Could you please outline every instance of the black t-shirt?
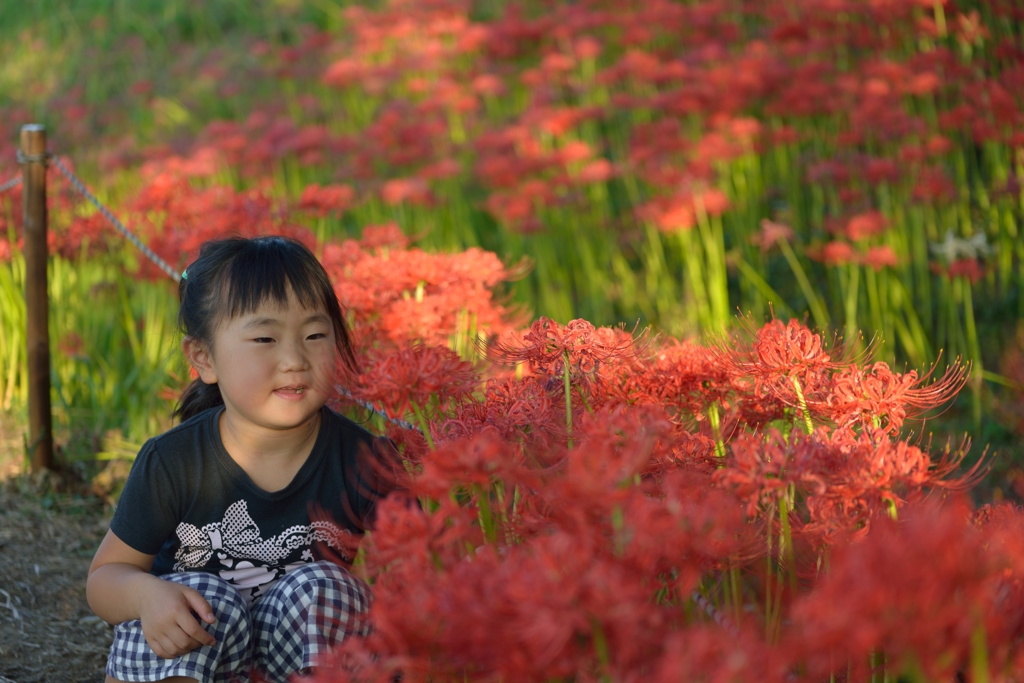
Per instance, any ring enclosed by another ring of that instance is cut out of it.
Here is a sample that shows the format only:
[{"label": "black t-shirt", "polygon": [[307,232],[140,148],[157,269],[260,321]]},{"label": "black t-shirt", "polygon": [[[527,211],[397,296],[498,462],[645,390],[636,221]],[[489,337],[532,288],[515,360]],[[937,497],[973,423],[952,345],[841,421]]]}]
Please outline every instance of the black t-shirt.
[{"label": "black t-shirt", "polygon": [[384,437],[377,437],[343,416],[323,406],[320,429],[310,455],[289,484],[279,491],[267,492],[258,487],[226,451],[220,437],[219,418],[224,406],[209,409],[145,443],[134,463],[111,523],[111,530],[123,542],[142,553],[156,555],[151,573],[161,575],[173,572],[198,570],[214,573],[234,584],[250,604],[287,571],[319,558],[325,549],[334,558],[349,562],[359,536],[372,520],[375,501],[390,489],[383,468],[392,463],[393,443]]}]

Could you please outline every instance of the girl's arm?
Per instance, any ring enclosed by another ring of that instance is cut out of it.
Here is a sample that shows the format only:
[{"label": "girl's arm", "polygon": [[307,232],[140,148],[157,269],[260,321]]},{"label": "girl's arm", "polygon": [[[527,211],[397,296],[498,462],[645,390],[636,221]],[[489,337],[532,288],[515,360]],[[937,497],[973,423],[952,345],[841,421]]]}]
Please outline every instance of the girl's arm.
[{"label": "girl's arm", "polygon": [[213,645],[216,641],[197,621],[193,612],[208,623],[215,623],[215,617],[209,604],[199,592],[189,587],[159,578],[148,573],[156,556],[144,554],[128,546],[109,529],[91,563],[87,581],[87,599],[90,607],[99,617],[112,624],[137,619],[142,621],[143,634],[153,651],[160,657],[171,658],[185,653],[202,645]]}]

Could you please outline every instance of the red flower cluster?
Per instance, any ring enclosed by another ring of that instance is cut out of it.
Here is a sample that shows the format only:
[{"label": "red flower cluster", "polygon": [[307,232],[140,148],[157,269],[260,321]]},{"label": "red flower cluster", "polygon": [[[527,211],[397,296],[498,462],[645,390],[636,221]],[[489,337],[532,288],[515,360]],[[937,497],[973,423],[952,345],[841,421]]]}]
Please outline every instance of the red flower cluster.
[{"label": "red flower cluster", "polygon": [[473,343],[476,334],[503,332],[516,322],[517,314],[494,301],[492,288],[509,277],[509,272],[494,254],[475,248],[454,254],[435,254],[407,246],[409,240],[395,224],[381,226],[367,226],[361,240],[346,240],[340,244],[329,243],[325,246],[322,261],[333,281],[343,307],[351,315],[361,337],[368,339],[384,338],[392,344],[404,345],[415,339],[433,345],[452,344],[459,335],[470,337],[469,343]]},{"label": "red flower cluster", "polygon": [[[884,363],[861,367],[801,324],[773,321],[755,331],[751,343],[734,338],[711,348],[675,341],[657,344],[577,319],[565,325],[541,318],[523,333],[497,337],[485,350],[498,361],[527,363],[534,372],[488,379],[480,393],[481,374],[449,352],[417,345],[397,352],[370,352],[368,370],[353,393],[392,407],[396,416],[414,403],[431,407],[427,442],[398,438],[409,464],[402,490],[380,503],[379,523],[363,544],[364,570],[374,587],[371,636],[347,641],[326,660],[318,681],[428,680],[755,680],[782,681],[798,669],[816,681],[847,672],[863,677],[871,657],[887,662],[892,676],[918,666],[933,677],[980,666],[1020,672],[1015,653],[1024,641],[1024,620],[1014,608],[1024,567],[1024,546],[1013,530],[1024,527],[1024,513],[1010,508],[985,509],[973,521],[963,504],[926,503],[928,494],[970,487],[978,469],[957,475],[964,449],[936,458],[901,436],[905,421],[951,397],[964,381],[959,369],[924,387],[915,373],[895,374]],[[562,391],[567,367],[573,401],[567,406]],[[573,410],[572,434],[564,429],[567,408]]]}]

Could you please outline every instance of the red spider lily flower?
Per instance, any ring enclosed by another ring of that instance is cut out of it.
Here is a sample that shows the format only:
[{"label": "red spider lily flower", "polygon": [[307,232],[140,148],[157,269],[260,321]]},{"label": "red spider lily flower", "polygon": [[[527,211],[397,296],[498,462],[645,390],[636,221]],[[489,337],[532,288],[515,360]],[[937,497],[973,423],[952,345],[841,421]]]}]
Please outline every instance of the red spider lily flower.
[{"label": "red spider lily flower", "polygon": [[[386,426],[386,436],[398,446],[404,459],[411,463],[421,463],[430,450],[424,434],[417,428],[409,429],[389,421]],[[338,402],[344,405],[344,398]]]},{"label": "red spider lily flower", "polygon": [[412,337],[434,345],[448,344],[452,334],[465,334],[465,320],[459,328],[460,312],[476,320],[476,330],[487,333],[499,333],[516,325],[522,316],[495,303],[491,289],[499,282],[515,275],[493,254],[474,247],[458,254],[429,254],[419,249],[403,249],[376,247],[385,242],[399,244],[406,240],[399,229],[385,226],[380,233],[370,231],[364,241],[369,252],[353,240],[347,240],[340,245],[326,245],[322,261],[335,285],[341,303],[352,315],[363,333],[380,342],[383,332],[396,342],[404,343]]},{"label": "red spider lily flower", "polygon": [[878,362],[866,369],[855,365],[841,370],[833,375],[826,402],[829,417],[842,427],[858,425],[864,427],[881,427],[894,434],[899,432],[910,410],[917,414],[937,407],[953,398],[966,382],[966,371],[962,365],[954,364],[941,378],[925,388],[922,384],[932,372],[920,378],[914,369],[904,374],[892,372],[887,363]]},{"label": "red spider lily flower", "polygon": [[1020,562],[985,550],[985,537],[967,524],[968,510],[963,503],[932,505],[907,510],[898,524],[882,518],[863,542],[839,549],[832,556],[830,572],[810,594],[798,600],[791,613],[795,625],[790,644],[808,666],[808,674],[823,679],[849,662],[865,661],[871,651],[885,651],[892,671],[915,662],[930,680],[943,680],[970,666],[972,637],[979,632],[998,633],[995,645],[984,654],[995,671],[1008,653],[1005,648],[1008,638],[1020,637],[1022,625],[1019,610],[1014,609],[1009,624],[1003,602],[1004,589],[1003,568]]},{"label": "red spider lily flower", "polygon": [[425,181],[439,180],[456,176],[461,172],[462,168],[460,163],[454,159],[441,159],[435,163],[422,167],[416,174]]},{"label": "red spider lily flower", "polygon": [[791,484],[799,483],[817,493],[825,493],[825,483],[818,473],[806,471],[797,463],[800,452],[773,427],[766,436],[741,432],[730,442],[728,465],[714,473],[714,481],[745,502],[747,517],[756,517],[759,510],[777,502],[788,490]]},{"label": "red spider lily flower", "polygon": [[751,236],[751,243],[760,246],[762,252],[768,252],[775,243],[781,240],[791,241],[794,233],[790,226],[772,221],[768,219],[762,219],[760,225],[761,231]]},{"label": "red spider lily flower", "polygon": [[417,340],[435,340],[443,336],[435,333],[438,331],[452,328],[453,313],[457,310],[457,304],[444,298],[431,296],[418,301],[414,298],[395,300],[388,305],[387,309],[381,312],[376,327],[388,338],[396,343],[401,344]]},{"label": "red spider lily flower", "polygon": [[585,142],[579,141],[571,141],[561,147],[558,153],[559,160],[564,164],[567,165],[588,160],[593,156],[593,150]]},{"label": "red spider lily flower", "polygon": [[661,232],[672,232],[691,229],[697,224],[692,203],[686,198],[677,198],[672,200],[662,199],[656,199],[637,208],[637,214],[639,218],[653,222]]},{"label": "red spider lily flower", "polygon": [[925,95],[936,91],[941,87],[942,82],[938,75],[930,71],[917,74],[907,81],[904,87],[906,93],[916,95]]},{"label": "red spider lily flower", "polygon": [[[148,214],[142,218],[143,226],[152,223],[151,213],[163,213],[161,226],[149,226],[155,234],[150,240],[150,247],[172,266],[180,267],[195,257],[201,244],[227,232],[249,237],[262,234],[276,234],[295,237],[312,249],[316,240],[311,232],[286,221],[285,214],[273,201],[265,188],[259,187],[237,193],[233,188],[221,186],[194,189],[185,178],[168,174],[159,174],[138,196],[135,208]],[[146,259],[139,270],[146,277],[159,278],[166,277]]]},{"label": "red spider lily flower", "polygon": [[468,437],[487,428],[496,429],[503,438],[512,443],[522,443],[533,452],[544,452],[556,436],[564,434],[564,416],[557,412],[549,392],[534,378],[517,379],[507,378],[503,380],[492,379],[486,384],[483,402],[465,401],[455,408],[452,415],[438,426],[435,436],[438,441]]},{"label": "red spider lily flower", "polygon": [[534,215],[535,208],[531,199],[520,194],[492,193],[486,200],[485,205],[488,211],[500,221],[519,233],[528,234],[542,230],[543,226]]},{"label": "red spider lily flower", "polygon": [[590,36],[581,36],[574,41],[573,46],[573,50],[576,56],[580,59],[594,59],[599,56],[602,50],[602,45],[600,41]]},{"label": "red spider lily flower", "polygon": [[666,412],[657,406],[620,406],[601,409],[581,420],[580,431],[580,447],[569,455],[567,475],[573,486],[606,490],[614,489],[632,481],[635,475],[659,469],[658,465],[671,459],[671,449],[675,429]]},{"label": "red spider lily flower", "polygon": [[938,134],[931,135],[925,144],[925,150],[931,155],[938,156],[948,153],[953,147],[953,143],[948,137]]},{"label": "red spider lily flower", "polygon": [[833,357],[833,353],[825,348],[821,336],[794,319],[785,324],[775,318],[757,331],[755,340],[749,349],[740,348],[733,352],[718,350],[719,360],[732,368],[735,374],[752,378],[754,382],[754,396],[758,398],[772,397],[790,406],[798,405],[800,401],[794,381],[798,382],[805,401],[811,404],[819,393],[828,387],[830,373],[836,369],[848,365],[849,361]]},{"label": "red spider lily flower", "polygon": [[111,226],[105,217],[98,212],[84,218],[76,216],[64,234],[60,236],[60,241],[56,251],[66,258],[71,259],[77,258],[83,255],[83,246],[87,244],[87,249],[84,255],[90,257],[109,252],[113,244],[113,234]]},{"label": "red spider lily flower", "polygon": [[[879,184],[884,182],[893,183],[899,180],[901,176],[901,172],[899,167],[893,159],[883,158],[870,158],[864,164],[863,173],[866,180],[872,185]],[[879,232],[886,227],[883,225]],[[851,237],[851,239],[859,239],[857,238]],[[882,221],[884,224],[884,217]]]},{"label": "red spider lily flower", "polygon": [[586,320],[578,319],[569,322],[564,327],[545,317],[540,317],[524,335],[515,334],[499,338],[482,350],[488,358],[496,362],[508,364],[527,362],[536,370],[550,376],[557,377],[563,374],[564,362],[568,360],[570,371],[578,376],[594,373],[602,364],[636,357],[643,349],[631,335],[622,337],[610,328],[597,329]]},{"label": "red spider lily flower", "polygon": [[957,38],[963,42],[969,44],[977,44],[989,37],[989,32],[982,22],[979,14],[977,10],[971,10],[968,14],[957,14],[956,31]]},{"label": "red spider lily flower", "polygon": [[[741,501],[715,484],[705,473],[677,469],[659,477],[657,487],[646,491],[637,486],[622,503],[623,527],[628,530],[621,560],[647,575],[656,575],[674,570],[680,574],[674,583],[684,595],[692,590],[701,573],[721,568],[727,560],[760,555],[761,550],[752,525],[745,520]],[[617,533],[613,525],[612,538]]]},{"label": "red spider lily flower", "polygon": [[503,94],[506,89],[504,81],[494,74],[485,73],[475,77],[472,82],[472,87],[473,91],[483,96],[497,96]]},{"label": "red spider lily flower", "polygon": [[914,199],[921,201],[928,201],[939,202],[954,199],[957,195],[957,187],[941,168],[925,167],[920,170],[912,192]]},{"label": "red spider lily flower", "polygon": [[895,267],[899,265],[899,259],[892,247],[888,245],[882,245],[869,248],[868,252],[861,258],[861,263],[872,268],[877,272],[886,267]]},{"label": "red spider lily flower", "polygon": [[698,210],[703,210],[708,216],[718,216],[725,212],[730,206],[730,202],[727,195],[722,191],[716,188],[711,188],[694,196],[694,203]]},{"label": "red spider lily flower", "polygon": [[451,349],[416,344],[409,348],[390,351],[373,351],[366,359],[366,371],[351,379],[352,383],[348,388],[356,398],[380,405],[390,417],[401,417],[410,412],[413,403],[422,408],[426,407],[433,395],[444,406],[474,391],[479,381],[478,375],[470,363],[462,360]]},{"label": "red spider lily flower", "polygon": [[855,241],[861,240],[884,232],[888,225],[887,219],[879,211],[870,211],[852,216],[846,223],[845,232],[848,239]]},{"label": "red spider lily flower", "polygon": [[940,272],[951,280],[954,278],[966,278],[972,285],[976,285],[985,275],[985,270],[976,258],[961,258],[954,261],[944,268],[938,264],[934,263],[931,265],[933,271]]},{"label": "red spider lily flower", "polygon": [[571,70],[575,65],[575,60],[570,56],[562,53],[552,52],[543,57],[540,64],[541,70],[548,75],[557,74]]},{"label": "red spider lily flower", "polygon": [[396,223],[391,222],[381,225],[368,225],[363,228],[362,235],[359,241],[359,246],[364,249],[370,251],[382,248],[406,249],[410,240]]},{"label": "red spider lily flower", "polygon": [[750,631],[745,629],[738,633],[713,625],[702,625],[675,632],[666,639],[656,675],[650,679],[656,683],[676,683],[680,681],[691,681],[703,683],[713,683],[731,681],[761,681],[771,683],[788,680],[787,661],[781,652],[770,647]]},{"label": "red spider lily flower", "polygon": [[822,262],[828,265],[837,266],[844,265],[857,262],[857,254],[853,247],[847,242],[836,241],[832,241],[816,249],[808,248],[807,253],[808,257]]},{"label": "red spider lily flower", "polygon": [[299,203],[299,209],[320,216],[325,216],[331,213],[341,213],[350,207],[354,198],[354,191],[349,185],[327,185],[322,187],[316,184],[312,184],[303,189]]},{"label": "red spider lily flower", "polygon": [[423,467],[409,487],[411,492],[439,500],[459,487],[476,485],[489,489],[493,479],[512,481],[518,478],[522,457],[494,428],[482,430],[468,439],[443,442],[423,460]]},{"label": "red spider lily flower", "polygon": [[462,541],[468,538],[478,542],[483,540],[477,531],[474,516],[449,498],[440,498],[438,509],[433,512],[423,510],[405,496],[396,493],[378,502],[372,536],[368,541],[367,558],[379,567],[395,563],[416,568],[426,568],[438,561],[445,565],[457,563],[461,559]]},{"label": "red spider lily flower", "polygon": [[380,192],[382,200],[386,203],[392,205],[407,202],[415,204],[429,204],[432,200],[429,187],[425,181],[419,178],[392,179],[385,182]]},{"label": "red spider lily flower", "polygon": [[71,358],[78,358],[83,356],[84,343],[80,335],[72,331],[62,336],[57,345],[58,351],[66,357]]},{"label": "red spider lily flower", "polygon": [[[447,624],[439,639],[444,647],[443,668],[457,671],[471,665],[485,676],[536,683],[595,668],[598,659],[592,641],[597,623],[607,639],[610,666],[628,672],[628,666],[650,652],[642,645],[654,641],[656,613],[640,607],[647,592],[624,572],[624,568],[601,553],[598,539],[558,531],[532,540],[527,546],[511,547],[501,556],[488,548],[474,555],[473,561],[457,565],[433,587],[440,593]],[[636,643],[641,651],[624,652],[623,643]],[[473,626],[482,623],[489,625],[485,630]],[[619,664],[623,654],[630,658]]]},{"label": "red spider lily flower", "polygon": [[737,377],[735,367],[723,362],[717,353],[710,349],[690,342],[675,342],[658,350],[652,359],[644,365],[640,372],[627,376],[616,393],[631,403],[650,403],[675,410],[677,419],[686,413],[702,416],[709,404],[716,403],[725,404],[736,387]]},{"label": "red spider lily flower", "polygon": [[370,65],[361,63],[359,59],[355,57],[346,57],[336,61],[323,73],[322,80],[325,84],[337,87],[344,87],[360,82],[370,69]]},{"label": "red spider lily flower", "polygon": [[598,159],[588,163],[575,176],[575,181],[581,183],[594,183],[607,182],[615,173],[614,166],[607,159]]}]

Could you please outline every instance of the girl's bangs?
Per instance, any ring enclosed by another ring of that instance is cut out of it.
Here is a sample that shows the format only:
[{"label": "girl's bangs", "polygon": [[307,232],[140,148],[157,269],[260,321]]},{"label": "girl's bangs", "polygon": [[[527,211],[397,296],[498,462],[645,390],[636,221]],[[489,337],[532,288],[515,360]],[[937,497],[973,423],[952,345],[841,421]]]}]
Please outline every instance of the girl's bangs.
[{"label": "girl's bangs", "polygon": [[224,294],[223,309],[229,319],[253,313],[266,304],[275,304],[282,307],[287,305],[289,285],[300,304],[307,309],[313,310],[319,307],[329,310],[324,287],[330,287],[330,283],[324,281],[319,264],[314,261],[309,263],[302,250],[296,248],[284,240],[251,243],[253,248],[244,250],[233,259],[229,267],[222,272],[222,281],[220,289]]}]

